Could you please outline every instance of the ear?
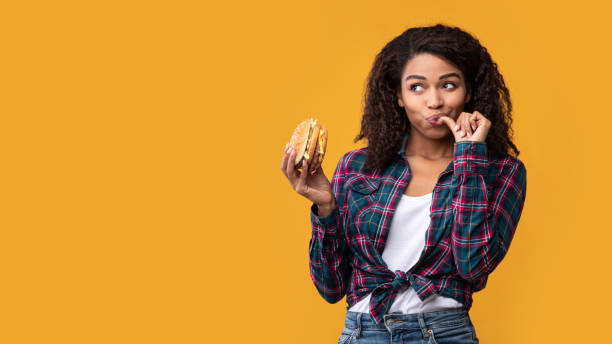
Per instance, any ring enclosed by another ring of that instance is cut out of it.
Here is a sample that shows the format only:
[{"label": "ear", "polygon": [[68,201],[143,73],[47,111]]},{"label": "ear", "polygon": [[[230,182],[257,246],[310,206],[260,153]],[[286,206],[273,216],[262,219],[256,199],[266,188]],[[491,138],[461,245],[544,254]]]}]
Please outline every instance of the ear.
[{"label": "ear", "polygon": [[404,107],[404,104],[402,100],[401,95],[399,92],[397,95],[398,100],[398,104],[400,107]]},{"label": "ear", "polygon": [[468,90],[466,97],[465,103],[468,103],[470,101],[471,97],[471,90]]}]

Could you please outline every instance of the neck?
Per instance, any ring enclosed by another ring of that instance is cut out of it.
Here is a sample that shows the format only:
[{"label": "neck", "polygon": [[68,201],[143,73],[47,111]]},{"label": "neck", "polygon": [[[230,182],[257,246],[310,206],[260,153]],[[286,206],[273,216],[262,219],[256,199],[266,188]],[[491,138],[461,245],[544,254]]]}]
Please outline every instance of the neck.
[{"label": "neck", "polygon": [[407,156],[418,156],[430,160],[448,159],[453,157],[454,141],[452,134],[439,139],[428,138],[413,128],[412,127],[405,149]]}]

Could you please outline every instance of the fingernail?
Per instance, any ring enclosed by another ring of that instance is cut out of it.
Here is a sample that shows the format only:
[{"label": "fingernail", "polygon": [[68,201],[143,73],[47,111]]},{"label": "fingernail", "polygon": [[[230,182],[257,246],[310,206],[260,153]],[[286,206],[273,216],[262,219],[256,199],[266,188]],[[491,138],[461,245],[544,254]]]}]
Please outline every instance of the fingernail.
[{"label": "fingernail", "polygon": [[461,130],[460,132],[459,130],[459,135],[462,136],[465,134],[463,130]]}]

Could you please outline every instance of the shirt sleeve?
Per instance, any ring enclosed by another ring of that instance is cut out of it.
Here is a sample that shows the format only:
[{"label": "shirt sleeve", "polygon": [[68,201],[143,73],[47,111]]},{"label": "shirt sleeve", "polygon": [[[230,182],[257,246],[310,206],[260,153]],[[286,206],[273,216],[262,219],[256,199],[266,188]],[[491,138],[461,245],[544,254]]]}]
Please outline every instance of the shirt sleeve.
[{"label": "shirt sleeve", "polygon": [[338,163],[331,182],[336,201],[336,206],[328,216],[324,217],[318,216],[318,208],[316,204],[312,204],[310,212],[312,235],[309,246],[309,260],[310,274],[316,288],[321,296],[329,303],[336,303],[344,297],[349,281],[351,270],[349,252],[344,233],[342,217],[343,210],[345,170],[344,166],[346,155]]},{"label": "shirt sleeve", "polygon": [[516,158],[508,158],[496,177],[493,185],[487,185],[487,174],[489,163],[487,155],[487,147],[486,142],[462,141],[455,143],[454,149],[453,200],[452,204],[454,220],[451,241],[455,264],[459,274],[465,280],[474,281],[485,277],[493,271],[507,253],[521,215],[526,195],[526,170],[524,164]]}]

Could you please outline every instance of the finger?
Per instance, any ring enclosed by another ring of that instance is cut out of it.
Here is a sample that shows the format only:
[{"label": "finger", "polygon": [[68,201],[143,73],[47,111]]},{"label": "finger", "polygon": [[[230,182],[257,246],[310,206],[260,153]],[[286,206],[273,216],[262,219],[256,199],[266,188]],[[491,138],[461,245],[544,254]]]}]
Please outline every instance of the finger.
[{"label": "finger", "polygon": [[285,147],[285,148],[281,162],[281,169],[285,174],[287,165],[288,155],[287,151],[288,151],[289,144],[287,142],[287,144]]},{"label": "finger", "polygon": [[463,113],[460,113],[456,120],[457,132],[457,139],[463,138],[466,134],[466,131],[464,127],[464,122],[465,112],[461,112]]},{"label": "finger", "polygon": [[471,116],[469,120],[470,126],[474,132],[478,127],[478,125],[476,121],[477,117],[476,115],[472,116]]},{"label": "finger", "polygon": [[301,171],[297,180],[295,188],[295,191],[299,193],[299,194],[307,197],[308,191],[308,186],[306,182],[306,178],[308,173],[306,160],[303,160],[302,166],[301,167]]},{"label": "finger", "polygon": [[481,113],[477,111],[473,111],[476,115],[475,121],[477,128],[481,126],[487,128],[488,126],[489,128],[491,123],[489,119],[487,118]]},{"label": "finger", "polygon": [[487,118],[481,113],[477,111],[474,111],[474,119],[477,123],[481,123],[483,120],[487,120]]},{"label": "finger", "polygon": [[295,165],[295,151],[291,148],[289,148],[289,156],[287,164],[287,176],[290,180],[293,187],[294,186],[295,188],[296,178],[296,173],[294,163]]},{"label": "finger", "polygon": [[470,126],[469,119],[469,115],[465,115],[463,119],[463,123],[464,129],[469,136],[473,135],[472,134],[472,130]]},{"label": "finger", "polygon": [[460,130],[459,131],[460,137],[465,137],[463,136],[467,135],[467,129],[465,126],[465,121],[466,113],[464,112],[463,111],[457,119],[457,122],[459,126]]},{"label": "finger", "polygon": [[451,118],[447,116],[444,116],[440,117],[441,122],[442,120],[451,130],[451,132],[455,138],[455,141],[457,141],[463,136],[461,132],[461,127],[460,122],[456,122]]},{"label": "finger", "polygon": [[456,133],[457,131],[457,129],[458,123],[457,123],[451,118],[447,116],[441,116],[439,119],[444,122],[451,131],[452,133]]},{"label": "finger", "polygon": [[319,167],[315,172],[314,174],[318,174],[316,175],[320,174],[324,176],[325,176],[324,172],[321,165],[320,167],[319,165]]},{"label": "finger", "polygon": [[302,186],[306,186],[306,178],[308,174],[308,163],[306,159],[304,159],[303,162],[302,166],[302,170],[299,178],[299,182]]}]

